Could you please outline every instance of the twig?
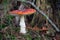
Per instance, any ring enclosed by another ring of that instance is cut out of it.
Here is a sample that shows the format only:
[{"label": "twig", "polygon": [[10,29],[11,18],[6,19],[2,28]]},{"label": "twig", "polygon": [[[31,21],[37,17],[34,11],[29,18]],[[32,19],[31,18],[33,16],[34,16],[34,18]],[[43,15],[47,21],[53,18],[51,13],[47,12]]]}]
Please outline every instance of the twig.
[{"label": "twig", "polygon": [[33,0],[33,4],[35,1],[36,0]]},{"label": "twig", "polygon": [[42,35],[43,39],[46,40],[47,40],[44,35],[43,33]]}]

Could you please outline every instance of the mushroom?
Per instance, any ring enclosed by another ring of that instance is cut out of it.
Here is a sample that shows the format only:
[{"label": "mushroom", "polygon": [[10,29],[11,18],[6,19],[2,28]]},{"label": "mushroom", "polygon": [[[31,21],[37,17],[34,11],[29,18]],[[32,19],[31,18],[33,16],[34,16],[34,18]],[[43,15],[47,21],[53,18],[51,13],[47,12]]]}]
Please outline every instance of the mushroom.
[{"label": "mushroom", "polygon": [[27,32],[26,29],[25,18],[24,20],[25,15],[30,15],[34,13],[35,11],[36,13],[36,10],[31,8],[27,9],[21,10],[15,10],[10,12],[11,15],[13,15],[17,16],[15,15],[19,16],[20,14],[20,24],[19,22],[20,29],[20,33],[26,34],[25,33]]},{"label": "mushroom", "polygon": [[42,30],[43,31],[47,31],[49,29],[46,27],[42,27],[41,31]]}]

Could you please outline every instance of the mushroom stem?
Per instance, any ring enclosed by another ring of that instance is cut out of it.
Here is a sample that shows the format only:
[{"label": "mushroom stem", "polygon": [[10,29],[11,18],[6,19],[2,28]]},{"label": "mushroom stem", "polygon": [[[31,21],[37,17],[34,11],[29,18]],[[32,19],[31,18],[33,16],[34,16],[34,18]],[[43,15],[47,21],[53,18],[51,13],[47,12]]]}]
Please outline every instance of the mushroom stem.
[{"label": "mushroom stem", "polygon": [[20,24],[20,33],[21,33],[25,34],[26,32],[26,26],[24,16],[21,16],[19,26]]},{"label": "mushroom stem", "polygon": [[19,16],[17,16],[15,17],[16,21],[16,24],[18,24],[19,18]]}]

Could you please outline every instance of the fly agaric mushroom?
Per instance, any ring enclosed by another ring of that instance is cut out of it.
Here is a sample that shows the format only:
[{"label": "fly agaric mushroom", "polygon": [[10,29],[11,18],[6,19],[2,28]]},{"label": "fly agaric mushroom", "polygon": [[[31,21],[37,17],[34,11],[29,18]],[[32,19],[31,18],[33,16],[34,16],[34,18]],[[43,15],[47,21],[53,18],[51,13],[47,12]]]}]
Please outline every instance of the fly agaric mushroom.
[{"label": "fly agaric mushroom", "polygon": [[10,12],[10,14],[15,15],[20,15],[20,24],[19,22],[20,28],[20,33],[26,34],[24,33],[28,32],[26,30],[26,26],[24,16],[26,15],[30,15],[34,13],[35,11],[36,13],[36,10],[31,8],[27,9],[21,10],[15,10]]}]

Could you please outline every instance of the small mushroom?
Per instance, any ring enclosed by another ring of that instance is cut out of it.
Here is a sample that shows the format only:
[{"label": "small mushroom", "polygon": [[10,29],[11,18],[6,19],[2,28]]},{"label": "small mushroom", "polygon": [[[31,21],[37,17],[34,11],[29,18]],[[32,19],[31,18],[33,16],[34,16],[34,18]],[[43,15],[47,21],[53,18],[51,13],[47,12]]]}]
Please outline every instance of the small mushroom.
[{"label": "small mushroom", "polygon": [[19,22],[20,28],[20,33],[26,34],[24,33],[28,32],[26,30],[26,26],[24,17],[27,15],[30,15],[34,13],[35,11],[36,13],[36,10],[31,8],[27,9],[21,10],[15,10],[10,12],[11,15],[19,16],[20,14],[20,24]]},{"label": "small mushroom", "polygon": [[43,31],[47,31],[49,29],[45,27],[41,27],[43,28],[39,30]]}]

